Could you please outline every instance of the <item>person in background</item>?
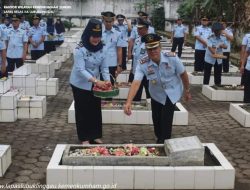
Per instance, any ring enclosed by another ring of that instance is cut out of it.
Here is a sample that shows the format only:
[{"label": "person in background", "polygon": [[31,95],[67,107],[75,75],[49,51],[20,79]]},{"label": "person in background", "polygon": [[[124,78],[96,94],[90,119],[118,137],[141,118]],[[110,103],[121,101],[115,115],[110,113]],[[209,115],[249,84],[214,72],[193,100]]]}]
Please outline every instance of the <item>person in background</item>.
[{"label": "person in background", "polygon": [[26,31],[26,35],[28,35],[30,27],[30,23],[29,22],[25,20],[25,15],[23,14],[21,14],[20,24],[20,28]]},{"label": "person in background", "polygon": [[1,40],[4,41],[6,47],[7,34],[8,30],[12,28],[11,19],[9,14],[5,14],[3,17],[3,22],[4,23],[0,24],[1,32]]},{"label": "person in background", "polygon": [[201,72],[204,70],[204,65],[205,59],[204,61],[207,46],[207,42],[208,38],[212,33],[211,28],[208,27],[208,18],[206,17],[202,17],[201,21],[201,25],[196,27],[194,33],[194,37],[196,38],[195,47],[195,58],[194,71]]},{"label": "person in background", "polygon": [[241,46],[240,59],[240,71],[242,75],[241,80],[241,85],[244,86],[245,76],[244,72],[245,68],[244,70],[246,63],[244,57],[244,56],[246,52],[246,48],[248,43],[250,43],[250,33],[247,33],[243,38]]},{"label": "person in background", "polygon": [[245,51],[242,59],[242,63],[247,63],[245,64],[241,64],[241,66],[240,70],[242,74],[244,74],[244,103],[250,103],[250,41],[249,39],[246,45]]},{"label": "person in background", "polygon": [[184,87],[184,96],[187,101],[191,99],[188,76],[184,66],[178,57],[175,56],[175,54],[162,52],[160,44],[161,37],[156,34],[147,34],[142,37],[142,42],[144,42],[147,50],[148,59],[141,59],[140,64],[138,64],[136,70],[134,80],[132,83],[124,109],[125,114],[131,115],[132,101],[139,88],[142,79],[144,75],[146,76],[149,81],[149,90],[151,97],[152,119],[153,119],[154,131],[157,141],[155,142],[162,144],[165,139],[170,139],[172,132],[172,125],[175,107],[176,102],[180,100],[183,92],[183,85]]},{"label": "person in background", "polygon": [[[128,41],[128,32],[132,31],[131,30],[131,25],[127,20],[125,16],[121,14],[120,14],[116,16],[117,22],[118,20],[118,24],[116,25],[119,29],[121,33],[121,37],[124,43],[122,46],[122,70],[126,70],[127,69],[126,64],[127,53]],[[127,23],[125,24],[124,25],[124,20]]]},{"label": "person in background", "polygon": [[54,36],[55,30],[54,22],[53,18],[48,18],[47,21],[47,25],[46,32],[47,34],[45,38],[44,44],[44,48],[46,53],[51,53],[49,52],[54,51],[56,50],[55,45],[55,40],[54,42],[55,34]]},{"label": "person in background", "polygon": [[[102,35],[102,31],[101,22],[96,19],[90,19],[85,29],[81,38],[81,42],[76,48],[74,52],[74,63],[72,71],[70,77],[70,83],[72,88],[74,99],[75,113],[77,133],[78,137],[82,144],[102,144],[102,120],[101,103],[101,99],[93,95],[92,87],[95,85],[102,88],[105,88],[111,85],[110,80],[109,72],[107,62],[104,60],[106,56],[101,39]],[[98,80],[101,71],[105,81]]]},{"label": "person in background", "polygon": [[105,60],[104,60],[109,67],[109,73],[114,77],[111,77],[111,83],[114,84],[114,82],[113,78],[117,78],[116,77],[122,70],[122,51],[123,41],[121,37],[121,32],[120,32],[113,27],[112,27],[114,23],[115,14],[112,12],[107,11],[102,13],[103,18],[104,28],[102,32],[102,41],[104,46],[104,50],[106,53]]},{"label": "person in background", "polygon": [[40,57],[44,55],[44,42],[46,34],[46,30],[43,27],[39,26],[40,20],[40,16],[35,14],[33,17],[33,25],[30,29],[29,34],[29,40],[31,47],[31,58],[32,60],[36,60],[40,58]]},{"label": "person in background", "polygon": [[[145,47],[145,43],[141,40],[144,35],[148,34],[149,22],[145,20],[141,19],[138,19],[138,23],[137,28],[139,36],[135,41],[134,43],[133,50],[133,60],[132,73],[130,77],[130,79],[131,81],[128,82],[132,82],[134,80],[134,76],[137,66],[139,63],[140,59],[148,57],[147,52]],[[143,90],[143,86],[145,88],[146,98],[146,99],[150,99],[150,94],[148,88],[148,81],[145,75],[142,80],[139,88],[133,100],[134,101],[141,101],[142,94]]]},{"label": "person in background", "polygon": [[[6,67],[7,69],[6,62],[6,46],[4,41],[0,40],[0,70],[1,68],[0,73],[0,78],[5,77],[7,77],[8,76],[6,70],[7,70]],[[1,27],[0,29],[0,35],[1,33]],[[1,39],[1,34],[0,37]]]},{"label": "person in background", "polygon": [[60,18],[57,18],[55,25],[55,37],[54,41],[56,42],[56,45],[61,45],[64,41],[64,39],[65,27]]},{"label": "person in background", "polygon": [[203,84],[208,85],[210,80],[211,72],[212,67],[214,66],[214,84],[217,85],[221,85],[222,62],[222,60],[223,59],[214,57],[215,54],[219,54],[221,55],[223,54],[222,49],[226,49],[227,48],[227,44],[226,37],[223,35],[222,34],[223,27],[221,23],[217,22],[215,22],[214,24],[213,22],[212,29],[213,33],[208,39],[207,44],[207,48],[205,53],[205,57],[204,72]]},{"label": "person in background", "polygon": [[175,52],[178,45],[178,56],[180,59],[182,52],[183,44],[185,45],[186,40],[188,32],[187,27],[182,24],[182,20],[183,19],[179,18],[177,20],[177,25],[174,26],[172,32],[171,39],[172,43],[172,47],[171,52]]},{"label": "person in background", "polygon": [[44,18],[42,18],[42,14],[37,14],[37,15],[40,19],[39,24],[40,28],[41,26],[46,32],[47,24]]},{"label": "person in background", "polygon": [[20,26],[20,22],[21,16],[17,14],[13,14],[12,17],[12,28],[8,30],[7,35],[7,47],[7,60],[8,64],[7,69],[8,72],[12,72],[16,69],[14,68],[18,68],[22,66],[26,58],[27,47],[28,37],[25,30],[21,29]]},{"label": "person in background", "polygon": [[[137,26],[134,26],[132,29],[131,34],[129,38],[128,47],[128,59],[133,59],[132,56],[132,51],[135,39],[138,38],[139,34],[138,36]],[[141,19],[148,21],[148,14],[142,11],[139,11],[138,14],[139,18],[138,19],[140,18]],[[150,26],[149,25],[148,33],[155,33],[155,31],[154,27]]]},{"label": "person in background", "polygon": [[223,19],[221,23],[223,26],[222,35],[224,35],[226,37],[227,47],[226,49],[223,49],[223,56],[224,54],[227,58],[222,60],[223,70],[224,74],[225,73],[229,72],[229,62],[231,47],[231,42],[232,42],[234,38],[233,33],[231,28],[227,27],[227,22],[224,20]]}]

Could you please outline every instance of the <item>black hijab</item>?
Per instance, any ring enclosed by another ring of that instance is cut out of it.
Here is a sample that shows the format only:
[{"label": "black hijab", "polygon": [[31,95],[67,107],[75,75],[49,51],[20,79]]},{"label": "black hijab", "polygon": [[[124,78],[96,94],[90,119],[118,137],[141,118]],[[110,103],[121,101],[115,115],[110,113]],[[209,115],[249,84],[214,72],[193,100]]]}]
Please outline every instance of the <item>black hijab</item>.
[{"label": "black hijab", "polygon": [[60,22],[58,24],[56,21],[55,25],[56,33],[59,34],[64,33],[65,32],[65,28],[63,23],[62,23],[61,19],[58,19],[56,20]]},{"label": "black hijab", "polygon": [[96,52],[102,49],[103,47],[103,45],[101,41],[100,41],[98,45],[95,46],[90,43],[90,41],[89,41],[91,36],[96,37],[101,37],[102,35],[102,26],[100,21],[96,19],[90,19],[81,37],[81,42],[82,40],[83,45],[88,51],[92,52]]}]

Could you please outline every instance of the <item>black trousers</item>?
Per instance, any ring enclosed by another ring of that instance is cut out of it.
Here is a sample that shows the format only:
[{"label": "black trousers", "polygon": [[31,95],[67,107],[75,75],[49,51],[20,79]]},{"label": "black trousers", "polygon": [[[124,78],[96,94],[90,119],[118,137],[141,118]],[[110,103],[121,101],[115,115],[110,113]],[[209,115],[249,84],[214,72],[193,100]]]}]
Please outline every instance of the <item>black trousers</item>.
[{"label": "black trousers", "polygon": [[245,83],[244,84],[244,103],[250,103],[250,71],[249,71],[245,69],[244,71],[244,75],[245,79],[244,78],[245,82],[244,80]]},{"label": "black trousers", "polygon": [[152,98],[151,99],[152,116],[154,128],[154,132],[157,139],[157,143],[164,143],[165,138],[166,139],[170,139],[171,137],[172,131],[173,115],[174,117],[175,104],[172,103],[168,97],[167,96],[165,105],[163,105],[156,101]]},{"label": "black trousers", "polygon": [[[216,60],[216,62],[214,66],[214,84],[217,85],[221,85],[221,78],[222,68],[222,64],[218,64]],[[212,70],[213,65],[206,62],[205,61],[204,68],[204,73],[203,84],[208,85],[210,80],[211,72],[211,68]]]},{"label": "black trousers", "polygon": [[24,63],[22,58],[9,58],[7,57],[8,66],[7,67],[7,72],[13,72],[15,69],[15,67],[18,68],[22,66],[23,64]]},{"label": "black trousers", "polygon": [[[245,72],[244,72],[241,77],[241,85],[244,85],[245,83],[246,78],[245,80],[246,77],[245,76]],[[245,62],[244,67],[245,69],[246,64]]]},{"label": "black trousers", "polygon": [[[149,82],[146,77],[145,75],[142,80],[139,88],[133,100],[134,101],[141,101],[142,94],[143,90],[143,86],[145,89],[146,97],[147,99],[151,98],[148,87],[149,86]],[[129,75],[129,81],[127,82],[132,82],[134,79],[134,75],[135,74],[131,73]]]},{"label": "black trousers", "polygon": [[126,70],[127,68],[126,64],[127,52],[127,47],[122,47],[122,70]]},{"label": "black trousers", "polygon": [[43,56],[45,54],[44,51],[45,50],[31,50],[31,58],[32,60],[36,60]]},{"label": "black trousers", "polygon": [[206,50],[195,50],[195,60],[194,67],[194,71],[201,71],[201,73],[204,69],[204,65],[205,59],[204,61],[205,55]]},{"label": "black trousers", "polygon": [[60,46],[64,41],[64,40],[60,41],[54,41],[54,42],[56,46]]},{"label": "black trousers", "polygon": [[178,56],[180,59],[182,52],[182,50],[184,42],[184,37],[180,37],[182,38],[173,38],[173,42],[171,51],[174,52],[176,51],[177,45],[178,47]]},{"label": "black trousers", "polygon": [[101,99],[94,96],[92,91],[84,90],[78,88],[72,85],[71,85],[73,93],[75,104],[75,114],[76,124],[78,139],[81,141],[93,140],[102,137],[102,122],[101,103]]},{"label": "black trousers", "polygon": [[223,55],[228,57],[226,59],[222,59],[223,68],[223,72],[226,73],[230,72],[229,71],[229,62],[230,52],[223,52]]},{"label": "black trousers", "polygon": [[44,47],[45,53],[50,53],[51,51],[55,51],[56,50],[55,46],[55,42],[53,41],[44,41]]}]

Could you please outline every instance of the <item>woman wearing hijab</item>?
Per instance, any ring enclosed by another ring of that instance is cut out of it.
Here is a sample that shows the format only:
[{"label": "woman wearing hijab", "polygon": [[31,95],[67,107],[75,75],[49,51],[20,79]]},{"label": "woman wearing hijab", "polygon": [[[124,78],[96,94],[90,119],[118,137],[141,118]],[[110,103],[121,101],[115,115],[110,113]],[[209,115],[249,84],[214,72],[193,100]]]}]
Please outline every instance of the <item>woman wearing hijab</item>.
[{"label": "woman wearing hijab", "polygon": [[[93,95],[92,87],[95,85],[101,88],[106,88],[111,85],[108,67],[104,61],[105,55],[103,49],[103,45],[101,41],[102,33],[102,26],[100,21],[95,19],[91,19],[88,23],[82,35],[81,42],[75,50],[74,55],[74,63],[70,78],[70,83],[72,88],[75,104],[75,111],[76,125],[78,137],[82,144],[101,144],[102,130],[102,122],[101,103],[101,99]],[[104,81],[98,80],[101,71],[103,75]]]},{"label": "woman wearing hijab", "polygon": [[47,53],[51,53],[49,52],[54,51],[56,50],[55,48],[55,44],[54,40],[55,36],[54,37],[55,29],[54,22],[53,18],[48,18],[47,21],[47,34],[45,38],[44,47],[45,45],[45,52]]},{"label": "woman wearing hijab", "polygon": [[56,21],[55,26],[55,37],[56,45],[61,45],[64,41],[64,35],[63,37],[65,30],[65,29],[64,25],[59,17]]}]

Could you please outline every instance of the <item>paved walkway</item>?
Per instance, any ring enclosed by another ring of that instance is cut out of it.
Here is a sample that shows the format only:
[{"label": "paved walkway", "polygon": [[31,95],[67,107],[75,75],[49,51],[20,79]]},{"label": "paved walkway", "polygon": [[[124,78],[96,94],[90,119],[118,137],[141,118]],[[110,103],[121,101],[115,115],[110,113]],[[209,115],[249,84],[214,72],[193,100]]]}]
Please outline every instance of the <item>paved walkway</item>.
[{"label": "paved walkway", "polygon": [[[0,123],[0,144],[10,144],[12,148],[12,164],[3,178],[0,178],[0,184],[4,184],[27,183],[34,184],[38,183],[42,184],[46,184],[46,168],[51,157],[56,144],[74,143],[78,143],[74,124],[67,124],[67,117],[68,109],[73,99],[68,80],[72,65],[72,58],[63,65],[60,71],[56,72],[56,77],[60,78],[59,82],[60,86],[58,96],[47,97],[47,113],[45,118],[41,119],[27,119],[19,120],[13,123]],[[243,128],[228,115],[229,103],[225,102],[212,102],[201,94],[201,86],[192,86],[191,89],[193,100],[189,103],[184,103],[185,108],[189,111],[189,126],[175,126],[173,130],[173,137],[180,137],[197,135],[202,142],[211,142],[215,143],[231,163],[236,169],[236,181],[235,190],[250,190],[250,128]],[[104,125],[104,130],[103,139],[105,143],[127,143],[132,140],[135,143],[154,143],[153,127],[134,125]]]}]

